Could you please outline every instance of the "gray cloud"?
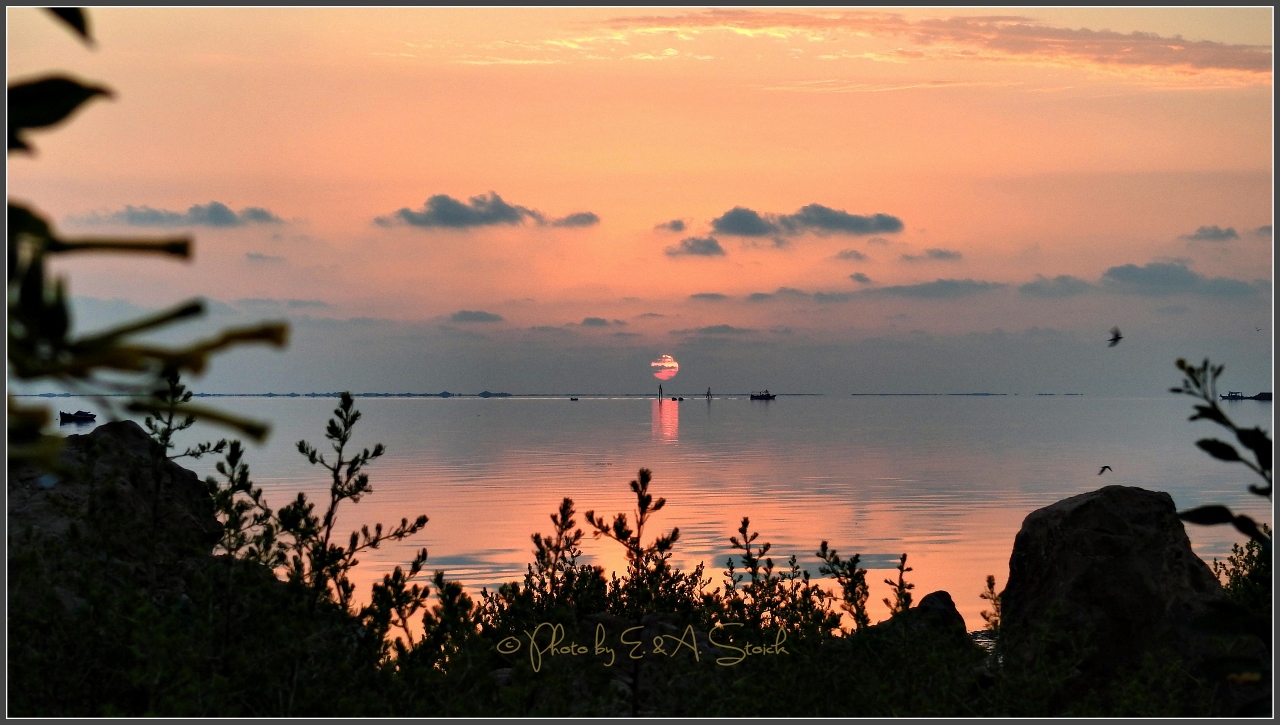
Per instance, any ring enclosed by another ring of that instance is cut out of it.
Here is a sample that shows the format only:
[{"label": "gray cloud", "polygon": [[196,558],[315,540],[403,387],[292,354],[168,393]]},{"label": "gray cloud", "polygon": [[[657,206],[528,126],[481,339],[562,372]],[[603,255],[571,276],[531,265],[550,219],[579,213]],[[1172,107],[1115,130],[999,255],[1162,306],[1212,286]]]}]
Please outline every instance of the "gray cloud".
[{"label": "gray cloud", "polygon": [[722,301],[728,299],[727,295],[720,293],[697,293],[690,295],[690,300],[709,301]]},{"label": "gray cloud", "polygon": [[690,237],[681,241],[678,246],[668,247],[665,251],[666,256],[724,256],[726,253],[717,240],[713,237],[700,238]]},{"label": "gray cloud", "polygon": [[1092,288],[1091,284],[1073,276],[1067,275],[1059,275],[1053,278],[1048,278],[1038,275],[1036,280],[1024,284],[1018,287],[1019,292],[1027,296],[1045,298],[1062,298],[1081,294]]},{"label": "gray cloud", "polygon": [[680,219],[676,219],[668,222],[662,223],[655,226],[655,229],[665,231],[675,232],[677,233],[685,231],[686,225],[684,221]]},{"label": "gray cloud", "polygon": [[235,305],[245,309],[254,311],[273,310],[283,308],[295,309],[312,308],[330,308],[330,304],[320,300],[261,298],[243,298],[232,301]]},{"label": "gray cloud", "polygon": [[826,304],[833,303],[839,303],[846,302],[854,298],[857,293],[851,292],[815,292],[812,297],[815,302]]},{"label": "gray cloud", "polygon": [[753,210],[742,207],[735,207],[711,222],[713,230],[717,232],[741,236],[768,236],[779,233],[782,229],[776,224],[767,220],[758,213]]},{"label": "gray cloud", "polygon": [[612,325],[617,326],[625,326],[628,324],[625,321],[617,319],[611,321],[605,318],[599,317],[585,317],[579,325],[589,327],[603,327]]},{"label": "gray cloud", "polygon": [[551,222],[551,226],[558,227],[581,227],[597,225],[601,219],[596,214],[589,212],[582,212],[569,215]]},{"label": "gray cloud", "polygon": [[774,293],[754,293],[747,296],[747,301],[752,302],[757,302],[770,301],[783,298],[800,299],[808,299],[812,296],[799,289],[784,287],[779,287]]},{"label": "gray cloud", "polygon": [[939,279],[933,282],[910,285],[890,286],[867,291],[863,294],[881,294],[926,299],[956,299],[980,294],[1006,287],[1004,283],[999,283],[971,280]]},{"label": "gray cloud", "polygon": [[660,313],[646,312],[647,313],[642,313],[636,316],[638,318],[662,318],[666,316],[666,315]]},{"label": "gray cloud", "polygon": [[1182,294],[1189,294],[1225,298],[1239,298],[1252,296],[1259,291],[1259,285],[1228,278],[1207,278],[1191,270],[1183,263],[1152,262],[1141,267],[1131,264],[1112,267],[1105,271],[1102,277],[1103,283],[1112,290],[1124,293],[1155,297]]},{"label": "gray cloud", "polygon": [[924,254],[918,255],[902,254],[901,259],[908,262],[927,261],[956,261],[962,259],[962,254],[958,251],[936,248],[925,249]]},{"label": "gray cloud", "polygon": [[285,261],[283,257],[263,254],[259,253],[250,252],[245,254],[246,259],[251,262],[262,263],[276,263]]},{"label": "gray cloud", "polygon": [[475,196],[464,202],[443,194],[431,196],[419,211],[403,208],[389,215],[376,217],[373,222],[380,226],[389,227],[401,224],[423,228],[441,228],[464,229],[484,226],[507,225],[518,225],[529,219],[538,225],[548,224],[561,227],[574,227],[589,226],[599,222],[599,217],[592,212],[581,212],[548,222],[541,212],[522,206],[510,204],[493,191],[486,195]]},{"label": "gray cloud", "polygon": [[1273,229],[1272,225],[1264,225],[1256,228],[1254,231],[1254,235],[1270,238],[1273,236]]},{"label": "gray cloud", "polygon": [[505,319],[501,316],[496,314],[483,311],[473,310],[461,310],[451,315],[450,320],[456,323],[481,323],[500,322]]},{"label": "gray cloud", "polygon": [[866,216],[852,214],[818,204],[808,204],[793,214],[780,215],[760,213],[748,208],[737,206],[712,221],[713,230],[720,233],[751,237],[792,236],[811,231],[822,233],[838,233],[860,235],[901,232],[904,227],[900,219],[891,215],[877,214]]},{"label": "gray cloud", "polygon": [[676,334],[687,335],[691,334],[704,335],[737,335],[754,333],[756,330],[735,327],[727,324],[720,324],[711,326],[689,329],[677,330],[673,330],[671,334]]},{"label": "gray cloud", "polygon": [[868,239],[867,242],[872,244],[885,245],[891,244],[889,240],[883,237],[876,236]]},{"label": "gray cloud", "polygon": [[237,213],[221,202],[212,201],[204,205],[193,205],[185,213],[149,207],[128,205],[124,209],[106,214],[94,213],[80,217],[69,217],[68,221],[75,224],[90,225],[114,224],[144,227],[177,227],[200,226],[223,228],[243,226],[249,224],[281,224],[285,221],[268,210],[260,207],[246,207]]},{"label": "gray cloud", "polygon": [[1238,235],[1235,229],[1231,227],[1225,228],[1221,228],[1216,225],[1209,226],[1200,226],[1195,232],[1191,234],[1182,235],[1180,238],[1191,241],[1224,241],[1238,239]]},{"label": "gray cloud", "polygon": [[859,272],[849,275],[849,278],[854,281],[863,284],[867,284],[871,283],[871,279],[864,273]]},{"label": "gray cloud", "polygon": [[424,228],[434,227],[463,228],[503,224],[521,224],[527,217],[539,222],[545,221],[541,214],[525,207],[508,204],[496,193],[490,192],[488,196],[482,195],[473,197],[465,203],[443,194],[434,195],[426,201],[421,211],[414,211],[404,207],[391,215],[376,218],[375,223],[382,226],[391,226],[397,222]]},{"label": "gray cloud", "polygon": [[845,260],[863,261],[867,258],[865,254],[855,249],[845,249],[836,254],[834,258]]}]

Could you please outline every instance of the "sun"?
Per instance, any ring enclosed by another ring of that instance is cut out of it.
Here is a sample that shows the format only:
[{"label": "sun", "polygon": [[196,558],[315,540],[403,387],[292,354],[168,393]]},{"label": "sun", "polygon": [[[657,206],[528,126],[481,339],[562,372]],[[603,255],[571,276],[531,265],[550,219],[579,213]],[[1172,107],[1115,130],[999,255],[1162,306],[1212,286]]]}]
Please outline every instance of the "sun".
[{"label": "sun", "polygon": [[654,368],[653,376],[660,380],[668,380],[674,377],[678,373],[679,365],[677,361],[670,355],[662,355],[659,359],[655,360],[650,363],[651,367]]}]

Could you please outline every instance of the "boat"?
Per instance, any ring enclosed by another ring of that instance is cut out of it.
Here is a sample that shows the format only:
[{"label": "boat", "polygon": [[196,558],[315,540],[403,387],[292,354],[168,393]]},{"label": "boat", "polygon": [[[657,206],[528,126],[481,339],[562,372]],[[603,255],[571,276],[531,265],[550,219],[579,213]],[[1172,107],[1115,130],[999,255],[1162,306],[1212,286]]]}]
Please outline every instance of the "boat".
[{"label": "boat", "polygon": [[750,400],[772,400],[776,398],[776,394],[771,394],[767,389],[760,392],[750,392]]},{"label": "boat", "polygon": [[79,410],[73,413],[59,412],[60,423],[85,422],[92,422],[97,419],[95,414],[85,411]]},{"label": "boat", "polygon": [[1220,399],[1229,401],[1248,400],[1268,401],[1272,400],[1272,393],[1268,391],[1259,393],[1253,396],[1245,396],[1241,391],[1230,391],[1224,395],[1220,395]]}]

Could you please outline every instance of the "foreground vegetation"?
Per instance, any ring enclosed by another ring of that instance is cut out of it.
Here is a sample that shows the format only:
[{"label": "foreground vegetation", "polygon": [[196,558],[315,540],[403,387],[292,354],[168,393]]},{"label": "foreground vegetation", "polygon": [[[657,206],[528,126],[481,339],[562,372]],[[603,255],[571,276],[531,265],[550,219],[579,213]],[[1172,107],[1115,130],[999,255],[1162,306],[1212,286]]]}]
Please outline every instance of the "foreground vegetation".
[{"label": "foreground vegetation", "polygon": [[[1065,646],[1062,658],[1031,669],[1002,667],[999,634],[1000,602],[993,577],[987,580],[989,651],[959,629],[930,623],[914,608],[905,555],[893,586],[890,620],[873,626],[867,613],[868,585],[857,554],[845,558],[822,542],[815,552],[835,597],[814,582],[794,557],[778,567],[746,517],[730,541],[737,554],[718,578],[698,567],[684,572],[669,563],[680,532],[654,530],[666,500],[655,497],[647,469],[630,482],[637,509],[609,517],[586,511],[580,528],[575,503],[566,498],[551,516],[552,533],[532,535],[532,560],[523,581],[473,595],[438,571],[426,581],[426,551],[374,584],[366,605],[357,605],[350,576],[361,552],[417,533],[427,517],[341,536],[335,528],[337,511],[371,491],[365,468],[383,454],[382,445],[356,450],[351,440],[360,414],[346,394],[326,427],[329,451],[300,441],[298,451],[330,480],[330,496],[318,506],[303,495],[274,510],[253,482],[239,442],[206,443],[177,452],[173,434],[191,423],[180,411],[189,395],[174,376],[155,396],[160,415],[147,421],[157,454],[178,458],[223,454],[204,486],[220,526],[213,554],[146,538],[167,536],[162,523],[102,503],[73,512],[79,525],[65,538],[28,536],[10,551],[9,680],[10,715],[336,716],[594,715],[865,716],[1212,715],[1216,687],[1176,663],[1152,661],[1108,685],[1083,687],[1074,666],[1086,653]],[[1269,613],[1269,557],[1252,541],[1216,568],[1240,603]],[[626,551],[627,570],[613,573],[579,562],[579,542],[588,534],[611,539]]]}]

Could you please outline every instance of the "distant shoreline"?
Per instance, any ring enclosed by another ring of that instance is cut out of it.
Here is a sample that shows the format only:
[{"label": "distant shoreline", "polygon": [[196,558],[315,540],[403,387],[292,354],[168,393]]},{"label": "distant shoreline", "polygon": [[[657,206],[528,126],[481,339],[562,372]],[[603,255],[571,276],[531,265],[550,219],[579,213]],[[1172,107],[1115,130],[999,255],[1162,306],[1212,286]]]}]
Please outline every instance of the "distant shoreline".
[{"label": "distant shoreline", "polygon": [[[654,393],[530,393],[518,394],[485,391],[480,393],[414,393],[410,392],[394,393],[351,393],[356,398],[499,398],[565,398],[570,397],[593,398],[657,398]],[[339,398],[343,392],[279,393],[196,393],[192,397],[229,397],[233,398],[248,397],[279,398]],[[42,393],[38,394],[12,394],[13,397],[44,398],[122,398],[133,397],[127,394],[106,394],[102,395],[59,393]],[[664,395],[664,399],[675,397],[695,399],[706,399],[705,393],[669,393]],[[775,393],[779,397],[817,397],[825,395],[821,393]],[[748,397],[750,392],[713,394],[712,398]]]}]

